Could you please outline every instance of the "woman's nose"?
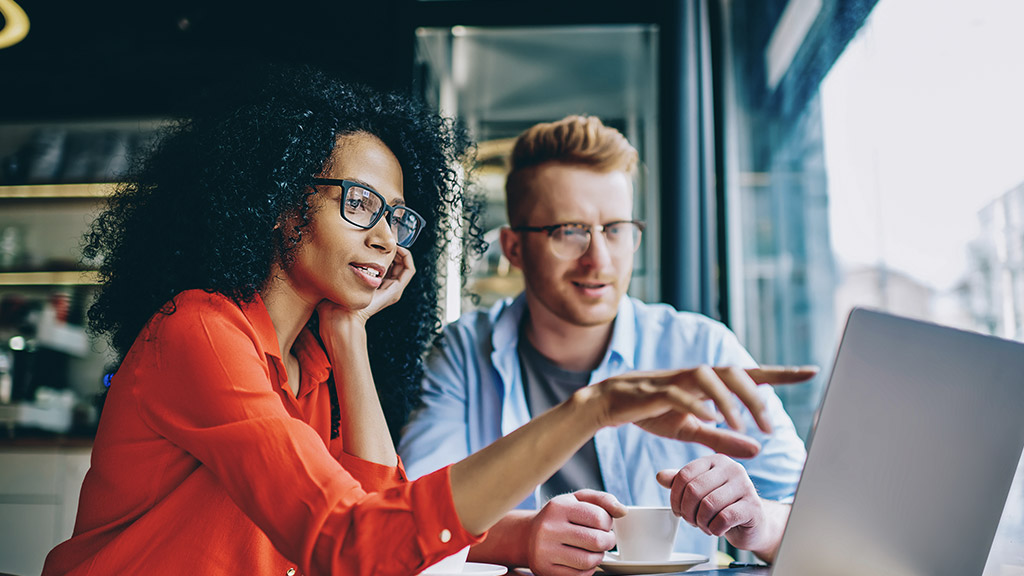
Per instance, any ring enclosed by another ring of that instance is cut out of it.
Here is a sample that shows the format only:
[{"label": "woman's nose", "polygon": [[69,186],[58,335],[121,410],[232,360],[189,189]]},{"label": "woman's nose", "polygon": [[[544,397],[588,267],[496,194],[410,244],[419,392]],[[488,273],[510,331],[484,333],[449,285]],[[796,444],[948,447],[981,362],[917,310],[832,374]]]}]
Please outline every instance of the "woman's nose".
[{"label": "woman's nose", "polygon": [[391,223],[391,214],[386,212],[371,229],[367,230],[367,241],[372,247],[385,252],[391,252],[397,249],[397,241]]}]

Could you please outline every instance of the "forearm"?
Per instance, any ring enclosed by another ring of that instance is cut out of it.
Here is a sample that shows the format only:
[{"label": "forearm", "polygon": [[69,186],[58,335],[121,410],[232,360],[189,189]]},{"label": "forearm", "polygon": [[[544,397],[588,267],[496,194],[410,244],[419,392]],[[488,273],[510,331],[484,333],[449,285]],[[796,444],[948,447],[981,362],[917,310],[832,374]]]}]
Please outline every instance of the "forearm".
[{"label": "forearm", "polygon": [[[748,406],[763,431],[771,430],[769,423],[763,419],[762,403],[757,395],[755,382],[799,381],[807,378],[807,372],[793,369],[773,370],[763,369],[751,370],[752,375],[732,368],[703,367],[663,372],[640,372],[619,376],[579,389],[567,400],[484,449],[453,465],[449,473],[456,513],[467,530],[478,535],[489,528],[559,468],[603,426],[614,426],[634,422],[649,432],[670,438],[701,443],[728,456],[749,458],[757,454],[760,446],[748,437],[702,424],[700,420],[715,421],[717,413],[703,402],[711,397],[731,427],[738,428],[742,425],[730,399],[734,393]],[[773,556],[777,543],[769,551]]]},{"label": "forearm", "polygon": [[397,466],[397,457],[374,383],[370,368],[365,328],[357,321],[336,327],[336,333],[325,344],[333,368],[334,380],[337,388],[340,413],[340,422],[344,448],[347,453],[369,461],[388,466]]},{"label": "forearm", "polygon": [[762,500],[765,516],[764,543],[750,549],[754,554],[764,561],[770,563],[774,562],[791,509],[791,505],[771,500]]},{"label": "forearm", "polygon": [[499,564],[509,566],[528,566],[529,531],[531,522],[536,515],[536,511],[524,510],[514,510],[508,513],[489,529],[488,537],[482,542],[472,547],[469,558],[474,561]]},{"label": "forearm", "polygon": [[452,466],[450,475],[455,508],[465,528],[472,533],[478,534],[488,529],[563,465],[600,427],[590,387],[580,390],[565,402],[537,417],[513,432]]}]

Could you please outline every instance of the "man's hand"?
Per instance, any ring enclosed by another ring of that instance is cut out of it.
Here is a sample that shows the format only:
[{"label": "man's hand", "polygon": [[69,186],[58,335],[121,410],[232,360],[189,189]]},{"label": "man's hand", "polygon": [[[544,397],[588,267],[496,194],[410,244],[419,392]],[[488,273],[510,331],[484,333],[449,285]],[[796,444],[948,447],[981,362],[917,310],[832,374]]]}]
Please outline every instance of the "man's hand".
[{"label": "man's hand", "polygon": [[[782,384],[805,381],[818,372],[814,367],[782,367],[750,369],[701,366],[671,371],[634,372],[617,376],[577,389],[567,400],[536,416],[524,425],[451,466],[450,481],[455,509],[465,528],[472,533],[481,533],[497,523],[536,486],[554,474],[588,440],[602,428],[634,423],[648,432],[672,439],[701,443],[718,452],[738,457],[755,456],[761,447],[755,440],[738,433],[744,426],[736,398],[746,406],[758,427],[766,433],[771,431],[770,417],[757,388],[760,383]],[[732,430],[706,424],[720,418],[725,421]]]},{"label": "man's hand", "polygon": [[529,531],[528,556],[530,570],[538,576],[590,576],[601,562],[605,552],[615,546],[615,538],[611,530],[613,517],[622,517],[627,509],[610,494],[593,490],[581,490],[574,493],[557,496],[548,501],[532,520]]},{"label": "man's hand", "polygon": [[770,561],[775,556],[789,510],[788,506],[764,500],[758,494],[746,471],[739,463],[724,455],[715,454],[694,460],[678,471],[662,470],[657,475],[658,482],[671,490],[670,500],[673,511],[687,522],[709,535],[724,536],[734,547],[755,552],[763,559]]}]

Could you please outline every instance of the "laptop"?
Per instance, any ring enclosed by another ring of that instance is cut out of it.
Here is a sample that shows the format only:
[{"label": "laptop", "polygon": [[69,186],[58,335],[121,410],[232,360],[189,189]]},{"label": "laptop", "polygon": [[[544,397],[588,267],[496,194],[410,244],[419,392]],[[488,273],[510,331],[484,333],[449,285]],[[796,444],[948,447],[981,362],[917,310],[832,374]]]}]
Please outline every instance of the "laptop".
[{"label": "laptop", "polygon": [[770,574],[774,576],[981,576],[1024,445],[1024,344],[859,308],[850,314],[808,449],[808,456],[777,557],[772,568],[717,570],[702,575]]}]

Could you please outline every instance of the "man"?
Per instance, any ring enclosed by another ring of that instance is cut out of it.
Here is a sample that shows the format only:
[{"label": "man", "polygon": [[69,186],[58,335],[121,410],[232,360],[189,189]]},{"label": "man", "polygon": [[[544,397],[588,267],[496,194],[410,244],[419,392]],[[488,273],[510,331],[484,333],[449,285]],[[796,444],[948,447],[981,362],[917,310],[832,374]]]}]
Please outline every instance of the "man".
[{"label": "man", "polygon": [[[592,117],[571,116],[560,121],[531,127],[517,139],[505,189],[510,226],[501,230],[501,246],[510,263],[523,271],[526,291],[514,300],[501,302],[488,311],[471,312],[447,328],[429,360],[423,388],[425,405],[413,415],[398,449],[412,478],[460,459],[507,434],[584,386],[629,371],[705,366],[701,373],[724,379],[748,377],[741,368],[757,366],[732,333],[720,323],[696,314],[679,312],[666,305],[647,305],[626,295],[644,224],[634,221],[632,181],[638,154],[620,133]],[[492,528],[489,539],[472,550],[470,559],[528,566],[538,575],[590,574],[614,543],[610,520],[625,513],[622,505],[670,505],[689,525],[681,525],[676,550],[714,556],[717,535],[770,561],[775,555],[805,457],[804,446],[771,386],[759,386],[774,433],[760,433],[748,412],[740,413],[748,432],[763,445],[758,455],[741,463],[696,444],[661,439],[630,425],[602,431],[530,499]]]}]

